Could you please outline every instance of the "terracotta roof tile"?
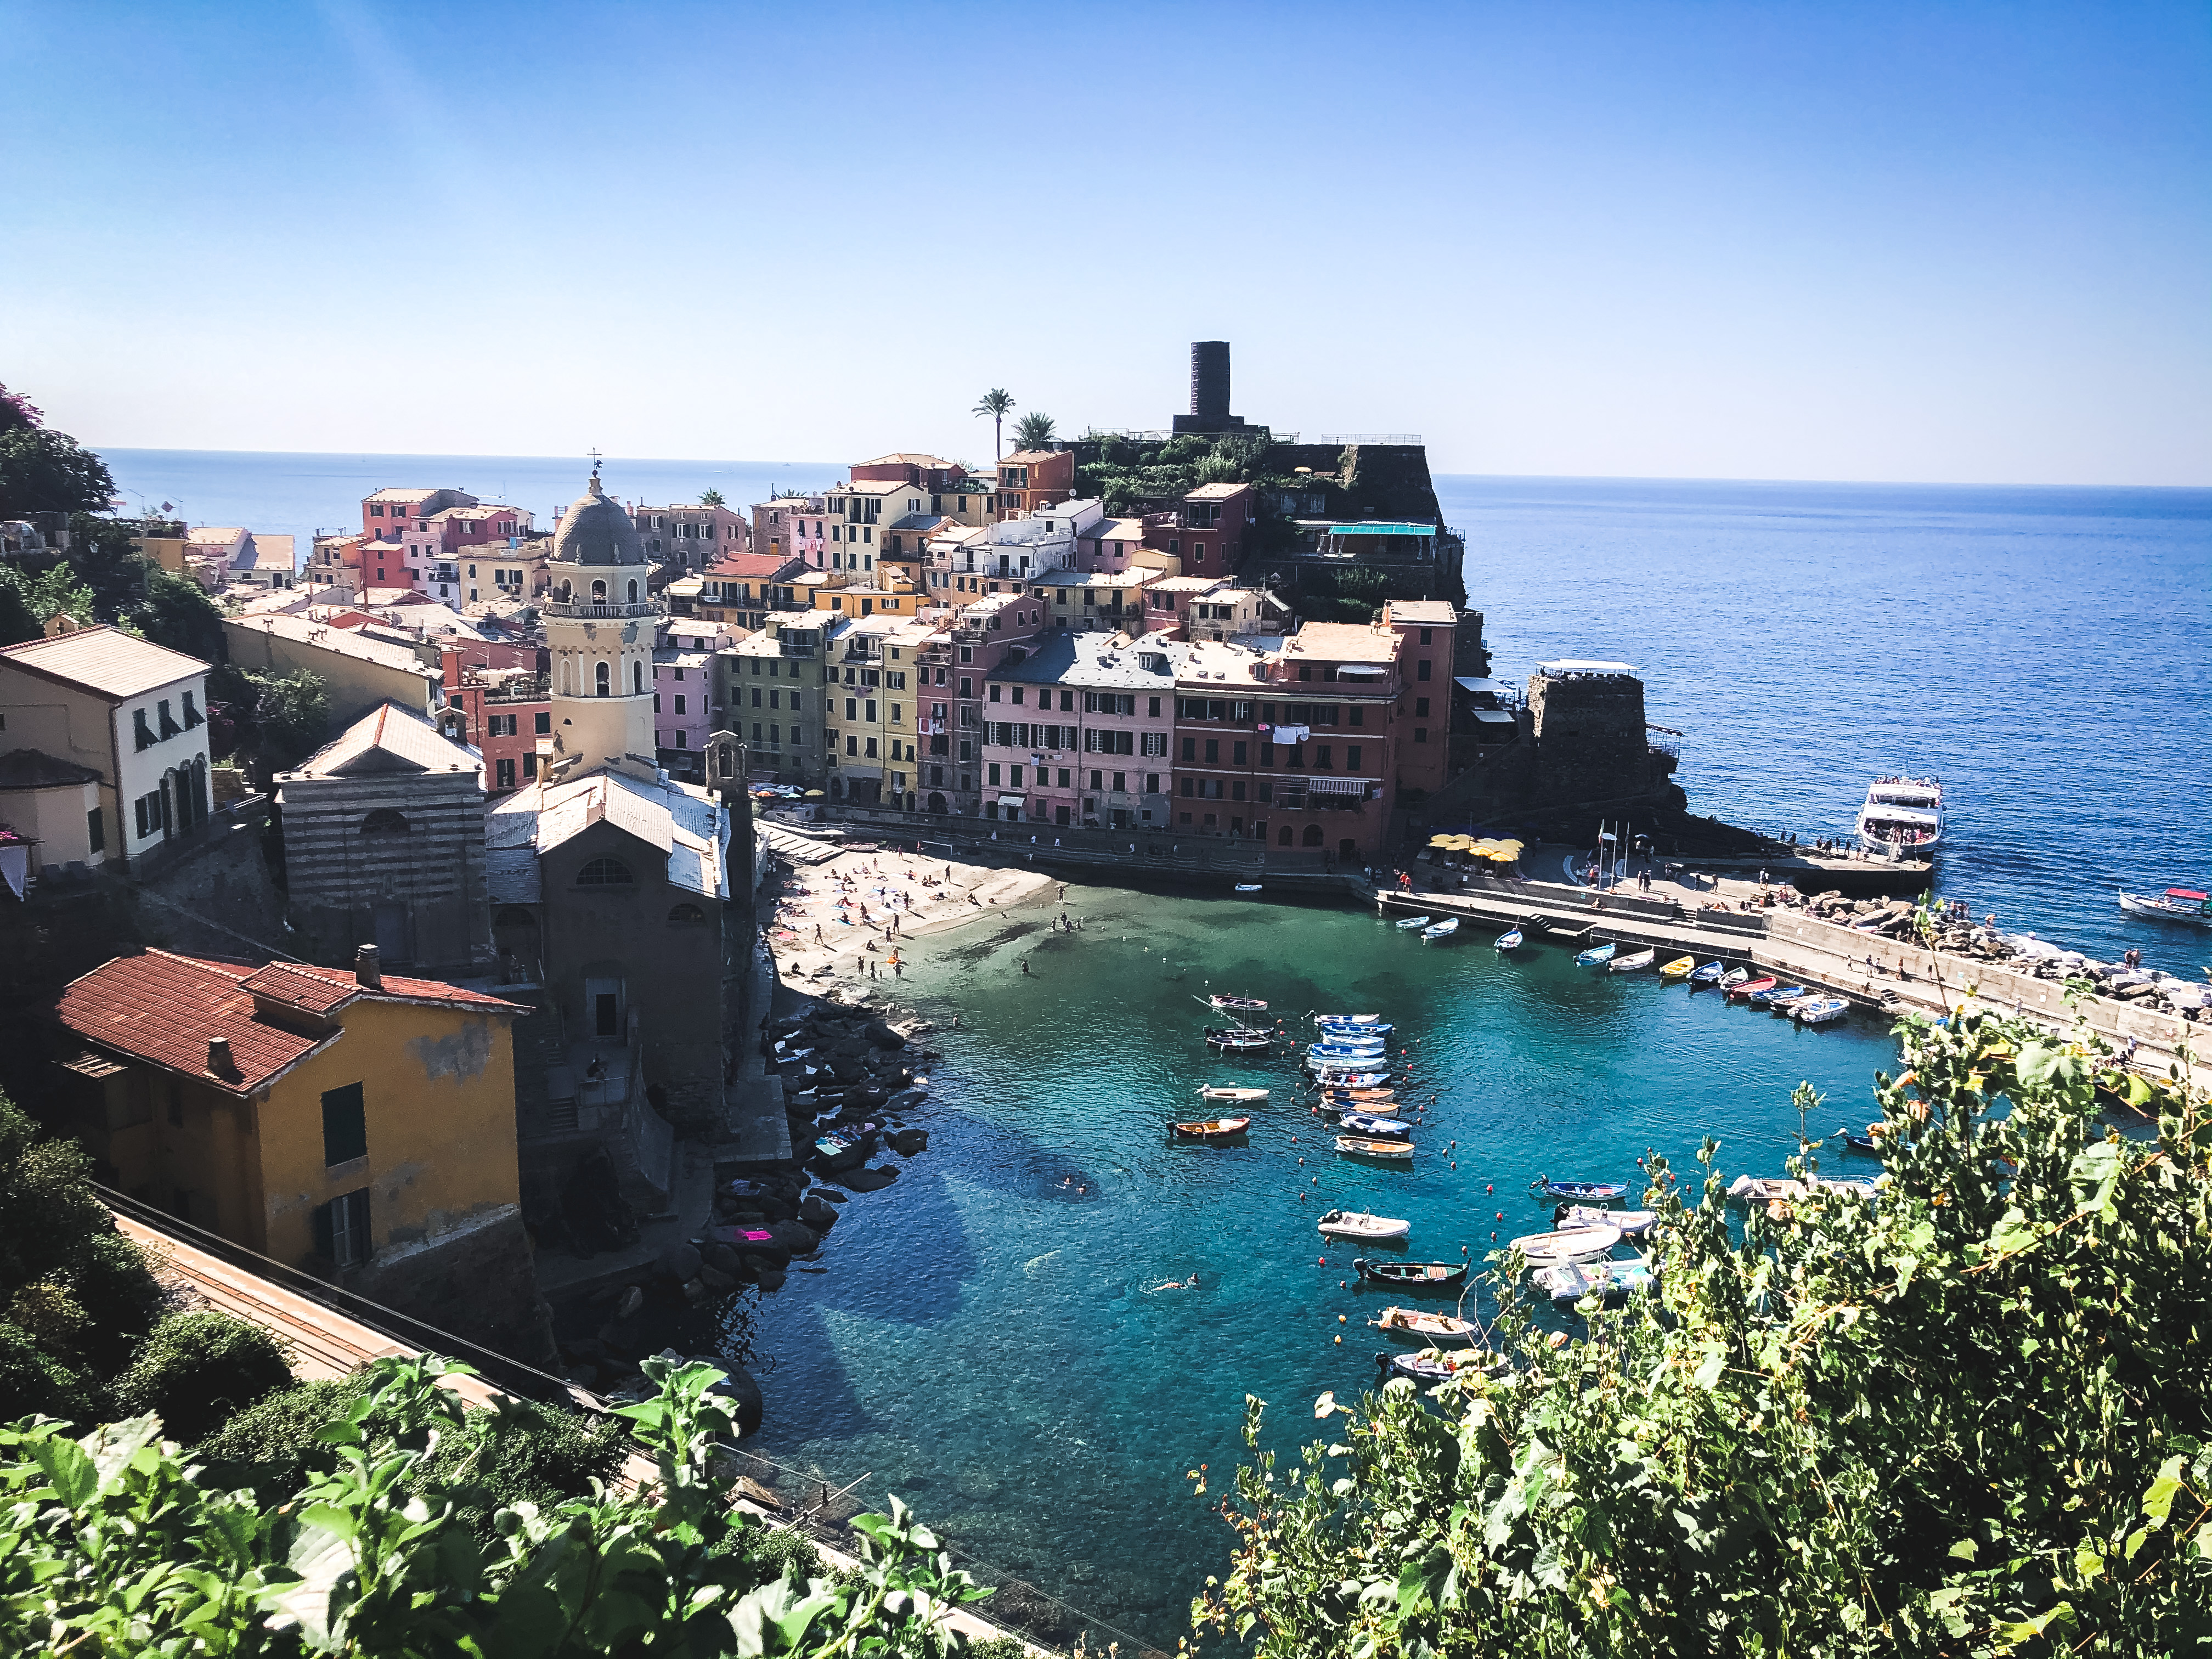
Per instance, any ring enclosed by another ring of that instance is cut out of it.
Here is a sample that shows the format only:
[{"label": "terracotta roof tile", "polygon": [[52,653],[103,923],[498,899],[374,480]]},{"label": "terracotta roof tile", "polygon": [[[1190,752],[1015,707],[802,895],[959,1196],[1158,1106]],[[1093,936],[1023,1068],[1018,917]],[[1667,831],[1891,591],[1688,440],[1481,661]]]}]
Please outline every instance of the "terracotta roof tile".
[{"label": "terracotta roof tile", "polygon": [[[63,1025],[91,1042],[244,1094],[258,1089],[330,1038],[289,1030],[257,1014],[256,994],[316,1013],[328,1012],[360,995],[381,1000],[441,1003],[485,1012],[525,1012],[518,1006],[445,983],[387,975],[381,993],[367,991],[349,973],[302,963],[276,963],[257,969],[151,950],[139,955],[118,957],[68,985],[52,1006]],[[207,1070],[208,1043],[215,1036],[228,1040],[236,1074],[219,1078]]]}]

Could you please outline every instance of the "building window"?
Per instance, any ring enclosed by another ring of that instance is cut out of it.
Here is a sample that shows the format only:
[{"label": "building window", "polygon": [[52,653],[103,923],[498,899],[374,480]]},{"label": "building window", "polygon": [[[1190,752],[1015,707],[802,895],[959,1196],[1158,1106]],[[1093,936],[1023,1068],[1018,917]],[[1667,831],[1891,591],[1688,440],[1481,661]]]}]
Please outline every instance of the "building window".
[{"label": "building window", "polygon": [[579,870],[575,885],[624,885],[632,884],[633,877],[626,866],[614,859],[602,858],[588,861]]},{"label": "building window", "polygon": [[550,711],[541,711],[535,714],[533,719],[533,730],[537,735],[549,735],[551,731],[551,718]]},{"label": "building window", "polygon": [[668,912],[667,920],[670,924],[683,926],[702,925],[707,921],[703,911],[698,905],[686,902],[676,905]]},{"label": "building window", "polygon": [[611,696],[611,668],[608,663],[602,661],[596,665],[595,678],[597,696],[602,697]]},{"label": "building window", "polygon": [[357,1082],[320,1095],[325,1167],[334,1167],[366,1157],[367,1152],[363,1085]]},{"label": "building window", "polygon": [[156,739],[149,724],[147,711],[143,709],[133,710],[133,726],[135,749],[142,750],[153,745]]},{"label": "building window", "polygon": [[495,763],[495,787],[501,791],[513,790],[517,787],[516,774],[516,762],[512,758],[500,758]]},{"label": "building window", "polygon": [[1431,678],[1431,659],[1423,659],[1418,661],[1416,676],[1417,680],[1425,682]]},{"label": "building window", "polygon": [[363,1188],[344,1194],[315,1209],[313,1218],[317,1251],[340,1267],[353,1267],[367,1260],[370,1251],[369,1216],[369,1189]]},{"label": "building window", "polygon": [[87,833],[88,851],[94,854],[105,853],[103,810],[95,807],[87,812]]},{"label": "building window", "polygon": [[363,817],[360,832],[365,836],[406,836],[410,831],[409,821],[395,809],[375,809]]},{"label": "building window", "polygon": [[509,714],[493,714],[488,717],[489,735],[492,737],[512,737],[518,734],[518,715]]},{"label": "building window", "polygon": [[1426,727],[1418,726],[1414,728],[1413,739],[1416,743],[1425,744],[1429,741],[1428,731]]}]

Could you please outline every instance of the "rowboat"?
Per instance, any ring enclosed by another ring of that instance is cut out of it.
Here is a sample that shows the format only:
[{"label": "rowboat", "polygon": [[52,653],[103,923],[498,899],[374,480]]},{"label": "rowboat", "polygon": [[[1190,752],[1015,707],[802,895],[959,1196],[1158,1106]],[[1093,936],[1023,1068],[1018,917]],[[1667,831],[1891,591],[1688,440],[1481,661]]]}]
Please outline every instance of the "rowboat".
[{"label": "rowboat", "polygon": [[1377,1362],[1386,1382],[1393,1377],[1403,1377],[1417,1384],[1431,1385],[1448,1382],[1459,1376],[1467,1376],[1498,1368],[1507,1363],[1504,1357],[1487,1350],[1455,1355],[1432,1351],[1377,1354]]},{"label": "rowboat", "polygon": [[1849,1005],[1846,1000],[1839,998],[1818,998],[1802,1001],[1792,1011],[1796,1018],[1805,1025],[1816,1025],[1828,1023],[1842,1018],[1848,1011]]},{"label": "rowboat", "polygon": [[1372,1049],[1316,1047],[1307,1050],[1307,1059],[1317,1066],[1341,1065],[1359,1066],[1373,1066],[1383,1064],[1389,1056],[1380,1047]]},{"label": "rowboat", "polygon": [[1324,1103],[1344,1106],[1388,1103],[1395,1100],[1396,1090],[1389,1088],[1329,1088],[1324,1091]]},{"label": "rowboat", "polygon": [[1452,1287],[1463,1283],[1469,1271],[1468,1263],[1375,1261],[1356,1257],[1352,1264],[1363,1280],[1413,1289],[1438,1289]]},{"label": "rowboat", "polygon": [[1614,1211],[1582,1205],[1563,1205],[1554,1212],[1554,1226],[1560,1228],[1616,1226],[1626,1237],[1640,1237],[1656,1224],[1656,1212],[1646,1210]]},{"label": "rowboat", "polygon": [[1269,1006],[1266,1000],[1237,996],[1219,994],[1209,996],[1206,1000],[1209,1005],[1217,1009],[1241,1012],[1262,1012]]},{"label": "rowboat", "polygon": [[1360,1042],[1380,1040],[1394,1034],[1395,1028],[1389,1025],[1358,1026],[1348,1025],[1328,1025],[1321,1027],[1316,1033],[1316,1042],[1327,1043]]},{"label": "rowboat", "polygon": [[1771,1011],[1789,1017],[1807,1002],[1821,1000],[1820,994],[1808,988],[1791,987],[1777,992],[1768,998],[1765,1006]]},{"label": "rowboat", "polygon": [[1673,960],[1662,965],[1659,969],[1660,977],[1668,980],[1684,980],[1693,971],[1697,964],[1693,956],[1685,956]]},{"label": "rowboat", "polygon": [[1392,1075],[1387,1069],[1354,1071],[1336,1069],[1309,1061],[1309,1068],[1321,1080],[1353,1089],[1377,1086],[1388,1082]]},{"label": "rowboat", "polygon": [[1752,1005],[1767,1006],[1780,999],[1802,995],[1805,988],[1796,985],[1784,987],[1769,979],[1764,989],[1746,989],[1742,999]]},{"label": "rowboat", "polygon": [[1804,1180],[1754,1177],[1745,1174],[1737,1177],[1728,1188],[1726,1196],[1732,1201],[1771,1205],[1805,1199],[1815,1191],[1844,1193],[1871,1200],[1879,1194],[1875,1182],[1865,1180],[1818,1178]]},{"label": "rowboat", "polygon": [[1565,1263],[1540,1270],[1533,1277],[1556,1305],[1571,1305],[1587,1296],[1596,1295],[1606,1304],[1619,1303],[1638,1290],[1650,1291],[1656,1287],[1656,1278],[1650,1266],[1640,1259],[1625,1261],[1597,1261],[1583,1263]]},{"label": "rowboat", "polygon": [[1205,1121],[1176,1122],[1173,1125],[1174,1133],[1180,1139],[1206,1140],[1223,1139],[1242,1133],[1248,1129],[1250,1121],[1249,1116],[1236,1116]]},{"label": "rowboat", "polygon": [[1410,1162],[1416,1150],[1411,1141],[1377,1139],[1352,1135],[1340,1135],[1335,1139],[1335,1148],[1340,1154],[1400,1162]]},{"label": "rowboat", "polygon": [[1567,1229],[1521,1237],[1511,1241],[1508,1248],[1520,1253],[1532,1267],[1603,1258],[1620,1243],[1623,1236],[1619,1227],[1609,1225]]},{"label": "rowboat", "polygon": [[1332,1210],[1320,1217],[1316,1230],[1326,1236],[1353,1239],[1383,1240],[1405,1237],[1410,1231],[1410,1221],[1381,1217],[1367,1212]]},{"label": "rowboat", "polygon": [[1271,1033],[1248,1029],[1210,1029],[1205,1033],[1207,1045],[1224,1054],[1265,1054],[1271,1048],[1273,1039]]},{"label": "rowboat", "polygon": [[1255,893],[1261,890],[1261,884],[1257,883],[1243,884],[1235,884],[1234,890],[1239,893]]},{"label": "rowboat", "polygon": [[1201,1086],[1196,1092],[1201,1098],[1211,1103],[1247,1105],[1266,1103],[1269,1097],[1269,1091],[1267,1088],[1222,1086]]},{"label": "rowboat", "polygon": [[1721,980],[1723,970],[1723,964],[1717,960],[1705,964],[1696,969],[1686,976],[1692,988],[1709,984],[1717,983]]},{"label": "rowboat", "polygon": [[1386,1052],[1389,1045],[1388,1039],[1382,1037],[1358,1037],[1347,1036],[1332,1036],[1319,1039],[1308,1045],[1308,1053],[1333,1056],[1379,1055]]},{"label": "rowboat", "polygon": [[1425,928],[1433,922],[1435,917],[1428,915],[1397,919],[1393,925],[1401,931],[1413,931]]},{"label": "rowboat", "polygon": [[2162,896],[2139,895],[2121,891],[2118,896],[2119,908],[2127,915],[2212,927],[2212,896],[2202,891],[2176,888],[2166,890]]},{"label": "rowboat", "polygon": [[1328,1014],[1316,1013],[1312,1017],[1317,1024],[1324,1024],[1378,1025],[1382,1024],[1382,1015],[1371,1013],[1363,1014]]},{"label": "rowboat", "polygon": [[1469,1346],[1480,1339],[1482,1328],[1474,1322],[1452,1316],[1393,1305],[1383,1310],[1380,1316],[1369,1323],[1395,1338],[1419,1341],[1431,1346]]},{"label": "rowboat", "polygon": [[1743,983],[1751,977],[1749,969],[1739,967],[1730,970],[1720,978],[1719,983],[1725,991]]},{"label": "rowboat", "polygon": [[1648,948],[1625,957],[1617,957],[1607,964],[1607,971],[1614,973],[1640,971],[1652,966],[1657,958],[1656,950]]},{"label": "rowboat", "polygon": [[1346,1111],[1340,1115],[1338,1127],[1350,1133],[1389,1139],[1409,1139],[1412,1125],[1404,1121],[1361,1111]]},{"label": "rowboat", "polygon": [[1747,979],[1725,988],[1728,999],[1747,1000],[1762,992],[1772,989],[1778,982],[1773,976],[1763,976],[1757,979]]},{"label": "rowboat", "polygon": [[1546,1197],[1582,1202],[1601,1202],[1626,1196],[1627,1183],[1575,1181],[1556,1181],[1540,1176],[1533,1184]]},{"label": "rowboat", "polygon": [[1871,1134],[1856,1134],[1845,1128],[1838,1128],[1836,1137],[1843,1141],[1848,1151],[1870,1156],[1878,1154],[1880,1149]]},{"label": "rowboat", "polygon": [[1420,931],[1420,937],[1425,940],[1433,943],[1441,941],[1456,933],[1461,926],[1461,919],[1454,916]]},{"label": "rowboat", "polygon": [[1517,927],[1498,937],[1495,942],[1496,948],[1503,951],[1510,951],[1518,949],[1525,942],[1522,930]]},{"label": "rowboat", "polygon": [[1608,943],[1603,945],[1582,951],[1574,958],[1577,966],[1594,967],[1609,963],[1619,951],[1618,943]]}]

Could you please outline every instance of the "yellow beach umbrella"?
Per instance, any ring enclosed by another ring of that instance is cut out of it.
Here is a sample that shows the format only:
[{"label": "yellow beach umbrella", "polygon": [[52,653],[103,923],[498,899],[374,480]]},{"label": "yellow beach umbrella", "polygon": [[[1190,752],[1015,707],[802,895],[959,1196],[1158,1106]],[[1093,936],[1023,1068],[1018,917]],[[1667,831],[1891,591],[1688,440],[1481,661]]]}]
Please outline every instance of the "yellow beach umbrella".
[{"label": "yellow beach umbrella", "polygon": [[1429,848],[1438,849],[1448,849],[1452,848],[1459,838],[1449,834],[1442,834],[1432,836],[1428,843]]}]

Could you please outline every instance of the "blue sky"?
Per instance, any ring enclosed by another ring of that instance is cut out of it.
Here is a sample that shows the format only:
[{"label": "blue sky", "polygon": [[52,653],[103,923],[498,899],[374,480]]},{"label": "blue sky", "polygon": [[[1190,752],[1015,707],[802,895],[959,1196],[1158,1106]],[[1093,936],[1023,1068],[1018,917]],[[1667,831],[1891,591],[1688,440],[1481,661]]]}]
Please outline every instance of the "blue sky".
[{"label": "blue sky", "polygon": [[1188,340],[1234,342],[1237,412],[1286,430],[1422,432],[1440,470],[1500,473],[2203,484],[2212,482],[2212,32],[2202,3],[1274,5],[633,5],[0,0],[0,67],[12,104],[0,142],[0,374],[88,443],[223,448],[807,458],[915,448],[988,459],[989,429],[966,411],[993,385],[1074,428],[1161,426],[1186,400]]}]

